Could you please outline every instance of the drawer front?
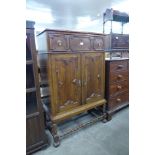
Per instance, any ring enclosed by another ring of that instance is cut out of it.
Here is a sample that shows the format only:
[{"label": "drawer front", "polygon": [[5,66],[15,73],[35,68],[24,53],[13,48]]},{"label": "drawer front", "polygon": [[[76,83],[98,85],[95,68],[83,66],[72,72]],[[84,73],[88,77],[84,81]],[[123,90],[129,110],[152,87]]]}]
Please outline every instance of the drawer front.
[{"label": "drawer front", "polygon": [[118,73],[119,72],[114,72],[110,73],[110,81],[109,79],[110,83],[110,84],[114,82],[118,82],[126,80],[130,79],[129,78],[129,74],[128,69],[127,71],[123,71]]},{"label": "drawer front", "polygon": [[55,51],[66,51],[68,48],[68,44],[67,37],[64,35],[53,35],[55,34],[51,35],[50,33],[49,38],[49,49]]},{"label": "drawer front", "polygon": [[91,42],[89,37],[75,36],[71,36],[69,40],[70,40],[70,49],[74,51],[77,51],[82,50],[83,51],[92,49],[91,48]]},{"label": "drawer front", "polygon": [[119,48],[123,48],[128,49],[129,47],[129,36],[127,35],[112,35],[112,48],[117,48],[115,49]]},{"label": "drawer front", "polygon": [[122,104],[129,101],[129,95],[127,91],[126,93],[122,93],[122,94],[115,96],[117,97],[111,98],[110,98],[108,102],[108,106],[109,110],[115,109],[116,108],[121,105],[124,105]]},{"label": "drawer front", "polygon": [[111,84],[109,90],[109,92],[110,96],[114,96],[122,92],[127,91],[128,91],[129,86],[128,82],[129,84],[128,80],[127,80],[120,82]]},{"label": "drawer front", "polygon": [[119,61],[114,61],[110,62],[110,72],[117,72],[115,71],[119,72],[118,71],[128,70],[128,61],[121,60]]},{"label": "drawer front", "polygon": [[93,45],[95,50],[103,50],[104,48],[104,42],[103,38],[99,37],[94,37]]}]

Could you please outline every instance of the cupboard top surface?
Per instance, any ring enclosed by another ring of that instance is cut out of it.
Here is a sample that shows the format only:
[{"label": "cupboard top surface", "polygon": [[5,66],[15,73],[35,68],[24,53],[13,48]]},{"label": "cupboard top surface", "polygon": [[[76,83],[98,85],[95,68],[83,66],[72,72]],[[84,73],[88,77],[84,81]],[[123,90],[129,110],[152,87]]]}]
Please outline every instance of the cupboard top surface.
[{"label": "cupboard top surface", "polygon": [[129,58],[122,58],[114,59],[110,59],[106,58],[105,61],[118,61],[125,60],[129,60]]},{"label": "cupboard top surface", "polygon": [[105,35],[103,33],[89,32],[75,31],[67,30],[63,30],[49,29],[45,29],[45,30],[38,34],[37,36],[38,36],[46,32],[51,33],[58,33],[71,34],[77,34],[80,35],[78,34],[89,35]]}]

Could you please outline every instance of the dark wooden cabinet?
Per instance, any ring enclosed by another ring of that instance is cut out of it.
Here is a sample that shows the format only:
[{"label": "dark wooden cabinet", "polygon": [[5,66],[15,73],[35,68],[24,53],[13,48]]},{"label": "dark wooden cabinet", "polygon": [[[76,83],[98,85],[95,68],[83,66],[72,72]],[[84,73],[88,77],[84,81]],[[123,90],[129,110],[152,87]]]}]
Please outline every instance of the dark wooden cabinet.
[{"label": "dark wooden cabinet", "polygon": [[39,84],[38,77],[36,55],[35,43],[34,36],[34,27],[33,29],[34,22],[27,21],[26,24],[27,25],[26,32],[26,153],[29,154],[41,148],[46,145],[47,145],[47,140],[45,134],[44,122],[43,117],[43,111],[40,98]]},{"label": "dark wooden cabinet", "polygon": [[107,101],[107,109],[109,113],[110,114],[123,107],[124,107],[129,104],[129,60],[127,59],[120,59],[118,60],[106,60],[106,87],[105,94]]},{"label": "dark wooden cabinet", "polygon": [[[54,146],[59,145],[59,137],[56,128],[56,124],[67,119],[84,112],[99,106],[105,106],[106,101],[104,95],[105,73],[105,54],[103,50],[104,48],[104,38],[103,34],[89,33],[83,32],[65,31],[51,30],[47,29],[38,35],[38,43],[39,47],[38,54],[38,63],[40,70],[40,84],[48,83],[48,90],[50,98],[50,106],[52,125],[51,130],[54,140]],[[41,95],[44,96],[44,94]]]}]

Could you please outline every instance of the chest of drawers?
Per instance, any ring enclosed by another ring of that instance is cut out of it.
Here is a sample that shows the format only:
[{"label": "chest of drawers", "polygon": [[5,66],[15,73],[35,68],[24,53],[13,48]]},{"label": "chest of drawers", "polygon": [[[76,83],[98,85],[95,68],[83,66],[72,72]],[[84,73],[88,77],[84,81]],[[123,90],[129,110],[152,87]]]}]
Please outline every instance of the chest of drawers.
[{"label": "chest of drawers", "polygon": [[109,113],[109,114],[114,112],[119,109],[127,105],[128,105],[129,97],[129,60],[127,59],[121,59],[117,60],[106,60],[106,86],[105,95],[108,103],[107,105],[107,109]]}]

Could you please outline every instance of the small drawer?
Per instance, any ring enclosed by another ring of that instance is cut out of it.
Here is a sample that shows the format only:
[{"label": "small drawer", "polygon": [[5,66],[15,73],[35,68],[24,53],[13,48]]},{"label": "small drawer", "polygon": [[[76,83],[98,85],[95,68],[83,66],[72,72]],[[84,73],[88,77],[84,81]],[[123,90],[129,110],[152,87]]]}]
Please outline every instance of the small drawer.
[{"label": "small drawer", "polygon": [[129,35],[120,35],[116,34],[114,35],[113,33],[112,37],[112,41],[111,45],[112,43],[112,48],[117,49],[119,48],[120,50],[120,48],[127,49],[129,48]]},{"label": "small drawer", "polygon": [[126,80],[121,82],[111,84],[109,90],[109,92],[110,96],[114,96],[122,92],[127,91],[128,91],[129,86],[129,82],[130,81]]},{"label": "small drawer", "polygon": [[70,49],[73,51],[80,51],[78,50],[84,51],[92,49],[91,48],[91,42],[89,37],[75,36],[70,36],[70,40],[69,38],[70,44]]},{"label": "small drawer", "polygon": [[110,98],[108,102],[108,106],[109,110],[112,110],[124,104],[124,103],[129,101],[129,94],[127,91],[126,93],[122,93],[122,94],[115,96],[117,97],[111,98]]},{"label": "small drawer", "polygon": [[110,81],[109,79],[110,83],[109,81],[110,84],[114,82],[117,82],[127,80],[129,79],[129,71],[124,71],[117,73],[118,72],[114,72],[110,73]]},{"label": "small drawer", "polygon": [[93,44],[94,49],[97,50],[103,50],[104,48],[104,41],[102,37],[94,37]]},{"label": "small drawer", "polygon": [[68,50],[68,44],[67,37],[64,35],[49,34],[49,49],[55,51],[64,51]]},{"label": "small drawer", "polygon": [[127,70],[128,70],[128,61],[126,60],[117,60],[119,61],[114,61],[110,62],[110,72],[120,71]]}]

